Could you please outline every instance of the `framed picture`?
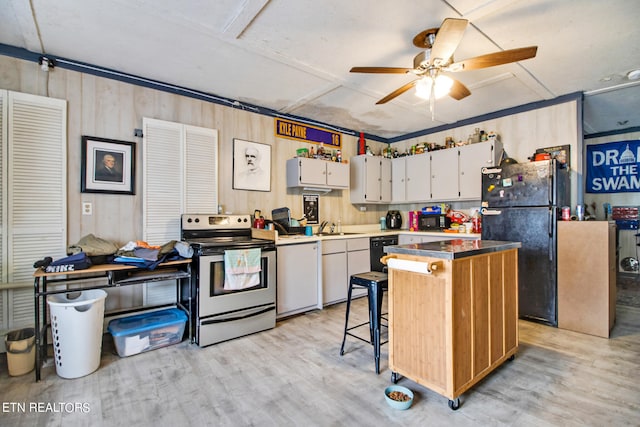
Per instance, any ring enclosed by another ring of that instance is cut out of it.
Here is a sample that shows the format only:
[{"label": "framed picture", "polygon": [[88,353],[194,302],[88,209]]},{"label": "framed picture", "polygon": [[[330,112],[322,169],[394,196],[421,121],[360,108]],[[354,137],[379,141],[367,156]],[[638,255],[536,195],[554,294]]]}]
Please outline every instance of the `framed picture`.
[{"label": "framed picture", "polygon": [[307,220],[307,224],[319,224],[319,194],[303,194],[303,212]]},{"label": "framed picture", "polygon": [[82,136],[81,183],[81,193],[103,193],[135,195],[135,143],[123,141],[86,136]]},{"label": "framed picture", "polygon": [[271,165],[271,146],[267,144],[257,143],[234,138],[233,143],[233,189],[259,191],[270,191],[270,187],[271,179],[270,175]]}]

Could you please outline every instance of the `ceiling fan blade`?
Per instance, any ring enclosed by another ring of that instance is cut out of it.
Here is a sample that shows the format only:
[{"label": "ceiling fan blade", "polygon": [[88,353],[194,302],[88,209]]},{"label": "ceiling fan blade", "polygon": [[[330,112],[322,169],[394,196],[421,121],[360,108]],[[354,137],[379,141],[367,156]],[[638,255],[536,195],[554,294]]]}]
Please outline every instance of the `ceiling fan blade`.
[{"label": "ceiling fan blade", "polygon": [[528,47],[513,49],[479,56],[454,63],[448,67],[449,71],[458,71],[480,69],[519,61],[535,57],[537,52],[537,45]]},{"label": "ceiling fan blade", "polygon": [[378,104],[383,104],[391,100],[409,90],[413,87],[414,87],[417,82],[420,79],[417,79],[413,81],[408,83],[397,89],[375,103]]},{"label": "ceiling fan blade", "polygon": [[353,67],[349,72],[362,73],[370,73],[393,74],[406,74],[414,69],[409,68],[391,67]]},{"label": "ceiling fan blade", "polygon": [[431,64],[437,66],[444,66],[449,60],[460,43],[462,39],[465,30],[468,24],[468,20],[464,19],[447,18],[443,22],[436,35],[431,52]]},{"label": "ceiling fan blade", "polygon": [[453,80],[453,84],[449,92],[449,96],[457,100],[460,100],[471,94],[471,93],[467,87],[459,81],[455,79],[451,79]]}]

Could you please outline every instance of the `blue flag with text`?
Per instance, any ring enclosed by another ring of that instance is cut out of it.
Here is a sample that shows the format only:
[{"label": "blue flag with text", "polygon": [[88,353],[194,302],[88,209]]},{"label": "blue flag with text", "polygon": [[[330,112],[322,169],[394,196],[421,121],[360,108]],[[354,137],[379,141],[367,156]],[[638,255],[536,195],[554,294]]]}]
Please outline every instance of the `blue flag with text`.
[{"label": "blue flag with text", "polygon": [[587,145],[587,178],[586,193],[595,193],[640,192],[640,177],[637,163],[640,159],[640,140],[628,140],[601,144]]}]

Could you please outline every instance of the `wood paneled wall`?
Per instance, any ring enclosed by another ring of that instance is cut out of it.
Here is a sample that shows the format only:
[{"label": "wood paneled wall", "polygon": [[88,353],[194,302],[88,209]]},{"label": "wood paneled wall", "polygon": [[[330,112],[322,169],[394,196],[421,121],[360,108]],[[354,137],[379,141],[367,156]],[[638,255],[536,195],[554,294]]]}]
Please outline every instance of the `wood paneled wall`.
[{"label": "wood paneled wall", "polygon": [[[268,218],[272,209],[285,206],[291,207],[293,217],[302,216],[302,190],[286,188],[285,163],[301,147],[311,145],[275,137],[273,118],[233,108],[77,72],[57,68],[47,73],[42,72],[37,64],[0,55],[0,88],[68,100],[68,243],[75,243],[83,236],[90,233],[122,244],[142,237],[142,185],[141,180],[142,138],[134,138],[134,129],[142,127],[142,118],[146,117],[217,129],[219,133],[219,201],[225,211],[236,213],[253,213],[254,209],[260,209]],[[136,196],[80,193],[81,135],[86,135],[128,141],[137,142],[136,177]],[[271,192],[232,190],[232,151],[234,137],[272,145]],[[320,197],[320,218],[336,222],[340,218],[343,224],[360,224],[377,223],[380,216],[386,213],[387,206],[370,206],[363,212],[349,202],[349,191],[333,191]],[[347,159],[356,154],[357,136],[343,135],[343,158]],[[81,215],[82,202],[92,202],[93,216]],[[367,141],[376,152],[383,144],[372,141]]]},{"label": "wood paneled wall", "polygon": [[446,137],[453,137],[454,141],[467,141],[468,137],[478,128],[487,132],[496,131],[507,155],[519,162],[529,162],[528,158],[532,156],[536,149],[561,145],[571,145],[572,206],[576,204],[581,186],[577,184],[582,178],[582,137],[579,133],[578,113],[576,100],[565,103],[480,122],[403,141],[393,144],[400,152],[404,152],[406,148],[418,143],[431,142],[444,146]]},{"label": "wood paneled wall", "polygon": [[[285,206],[291,208],[294,218],[302,215],[302,190],[286,188],[285,161],[306,144],[274,137],[274,118],[238,109],[59,68],[46,73],[35,63],[0,55],[0,88],[68,100],[68,242],[73,243],[89,233],[121,243],[138,239],[142,236],[141,169],[141,138],[134,138],[134,129],[142,127],[142,118],[146,117],[217,129],[219,133],[219,200],[225,212],[250,213],[259,208],[268,217],[272,209]],[[475,124],[393,144],[403,151],[406,145],[427,141],[443,144],[446,135],[465,140],[475,127],[498,132],[508,154],[520,161],[525,161],[537,148],[567,144],[572,146],[572,162],[576,176],[581,176],[581,167],[576,159],[579,145],[576,103],[571,102]],[[129,196],[80,193],[81,135],[137,142],[136,196]],[[234,137],[272,145],[271,192],[232,190],[232,150]],[[336,222],[340,218],[343,224],[375,224],[389,207],[368,205],[365,212],[350,203],[348,190],[334,191],[320,197],[320,218]],[[343,135],[343,158],[347,159],[356,154],[357,136]],[[81,202],[92,202],[93,216],[81,215]],[[377,153],[384,144],[373,141],[366,141]],[[415,208],[405,204],[404,209]]]}]

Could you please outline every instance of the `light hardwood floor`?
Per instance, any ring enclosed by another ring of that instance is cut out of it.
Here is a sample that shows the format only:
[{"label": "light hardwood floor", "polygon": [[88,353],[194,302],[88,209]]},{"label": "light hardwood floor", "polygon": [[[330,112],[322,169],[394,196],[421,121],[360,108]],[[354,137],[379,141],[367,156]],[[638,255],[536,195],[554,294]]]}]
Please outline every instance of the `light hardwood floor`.
[{"label": "light hardwood floor", "polygon": [[[115,353],[107,335],[100,368],[94,373],[83,378],[68,380],[59,378],[51,362],[43,370],[43,381],[35,383],[33,373],[19,377],[9,377],[4,359],[0,368],[1,426],[374,426],[387,425],[426,426],[605,426],[640,425],[640,309],[618,305],[616,325],[609,340],[520,320],[520,349],[514,361],[506,363],[461,397],[462,406],[456,411],[450,411],[445,398],[405,378],[398,383],[412,389],[417,397],[408,411],[395,411],[384,402],[383,389],[391,383],[387,360],[387,346],[382,347],[381,374],[375,375],[372,347],[362,342],[348,337],[345,356],[339,355],[344,319],[344,303],[329,308],[284,320],[272,330],[204,348],[184,343],[121,359]],[[366,318],[366,300],[360,299],[353,304],[361,320]],[[75,403],[84,404],[85,412],[65,413]],[[30,409],[38,401],[45,405],[38,410]],[[24,412],[17,404],[25,404]]]}]

